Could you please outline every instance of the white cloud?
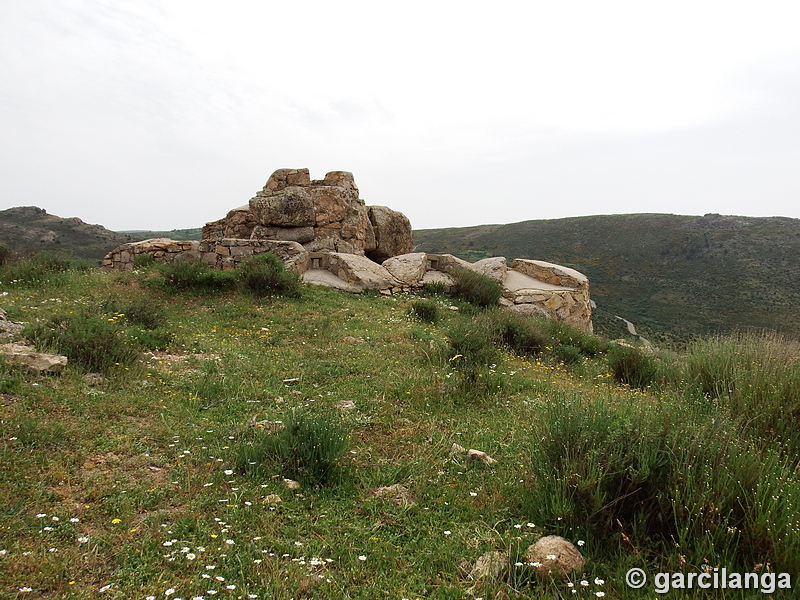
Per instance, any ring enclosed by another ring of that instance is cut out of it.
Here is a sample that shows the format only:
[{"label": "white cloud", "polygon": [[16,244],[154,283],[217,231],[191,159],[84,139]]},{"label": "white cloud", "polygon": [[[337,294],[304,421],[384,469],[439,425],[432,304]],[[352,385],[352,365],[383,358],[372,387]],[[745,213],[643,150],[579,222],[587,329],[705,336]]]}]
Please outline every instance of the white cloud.
[{"label": "white cloud", "polygon": [[391,5],[365,1],[268,3],[172,0],[101,3],[84,0],[32,0],[4,5],[0,22],[0,112],[3,206],[37,204],[65,217],[74,215],[118,229],[195,226],[246,202],[275,168],[310,167],[315,178],[330,170],[353,170],[365,200],[406,211],[418,227],[474,224],[581,214],[640,211],[703,212],[703,205],[727,213],[763,211],[796,216],[797,103],[800,88],[790,85],[800,69],[800,40],[793,29],[797,10],[790,2],[569,2],[407,2]]}]

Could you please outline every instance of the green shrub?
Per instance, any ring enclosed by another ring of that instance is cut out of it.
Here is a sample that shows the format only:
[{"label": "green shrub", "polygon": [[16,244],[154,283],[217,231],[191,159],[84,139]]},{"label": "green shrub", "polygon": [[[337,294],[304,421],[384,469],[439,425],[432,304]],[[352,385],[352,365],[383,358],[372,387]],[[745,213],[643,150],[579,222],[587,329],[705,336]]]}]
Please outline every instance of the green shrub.
[{"label": "green shrub", "polygon": [[164,278],[164,283],[168,287],[184,290],[209,291],[219,291],[233,288],[236,284],[236,274],[232,271],[216,271],[203,261],[192,261],[180,258],[172,262],[161,265],[157,268]]},{"label": "green shrub", "polygon": [[690,388],[710,398],[716,399],[739,418],[742,425],[755,437],[770,440],[778,439],[791,451],[800,450],[800,343],[775,334],[743,333],[736,335],[710,338],[691,343],[686,352],[683,376]]},{"label": "green shrub", "polygon": [[[600,338],[579,329],[567,323],[562,322],[555,319],[546,319],[539,322],[540,327],[550,336],[552,345],[554,349],[560,346],[568,346],[577,349],[581,355],[591,358],[608,351],[608,343]],[[565,352],[571,353],[572,349]]]},{"label": "green shrub", "polygon": [[5,261],[0,267],[0,283],[11,284],[34,285],[49,283],[57,283],[61,281],[61,274],[70,268],[70,263],[50,253],[41,253],[28,257],[18,257],[12,260],[8,256]]},{"label": "green shrub", "polygon": [[449,289],[447,285],[441,282],[425,282],[422,286],[422,293],[429,295],[439,295],[443,296],[448,294]]},{"label": "green shrub", "polygon": [[450,273],[454,280],[454,284],[451,294],[455,297],[466,301],[480,307],[487,307],[496,306],[502,294],[502,287],[490,278],[480,273],[467,268],[457,266]]},{"label": "green shrub", "polygon": [[641,552],[660,557],[666,570],[679,569],[685,560],[690,564],[721,564],[751,568],[753,564],[769,562],[783,570],[798,569],[800,542],[793,530],[800,515],[800,483],[793,473],[794,464],[772,449],[759,451],[739,435],[735,421],[708,403],[672,398],[662,404],[635,399],[621,403],[618,398],[589,398],[578,395],[543,404],[540,416],[534,421],[531,483],[522,503],[527,517],[544,527],[590,540],[612,554],[620,551],[620,533]]},{"label": "green shrub", "polygon": [[283,422],[283,428],[273,433],[259,432],[254,440],[241,446],[237,453],[237,464],[239,469],[248,474],[262,477],[274,464],[278,468],[281,474],[302,480],[315,485],[329,485],[339,480],[344,466],[341,460],[347,451],[349,445],[348,432],[341,424],[337,418],[326,413],[302,409],[295,409],[289,413]]},{"label": "green shrub", "polygon": [[491,321],[474,318],[461,318],[453,322],[447,329],[447,336],[449,344],[449,350],[445,358],[455,367],[467,364],[472,364],[484,366],[499,361],[496,343],[498,339],[497,332]]},{"label": "green shrub", "polygon": [[50,349],[68,357],[69,362],[88,372],[108,373],[119,367],[128,367],[136,362],[140,354],[136,344],[121,331],[118,315],[111,318],[85,313],[77,313],[54,317],[50,320],[26,326],[24,333],[39,349]]},{"label": "green shrub", "polygon": [[616,381],[630,386],[634,388],[643,389],[656,383],[659,378],[659,368],[657,360],[654,356],[639,348],[625,345],[613,345],[608,352],[608,359],[610,372]]},{"label": "green shrub", "polygon": [[151,267],[156,264],[155,258],[149,254],[137,254],[133,259],[133,267],[136,269],[146,269]]},{"label": "green shrub", "polygon": [[280,295],[292,297],[299,297],[301,288],[301,280],[299,275],[286,269],[285,264],[275,254],[268,253],[252,256],[242,262],[238,271],[238,277],[244,287],[259,297],[274,295]]},{"label": "green shrub", "polygon": [[164,307],[151,297],[141,297],[123,306],[121,312],[127,321],[148,330],[154,330],[164,325],[167,321],[167,316]]},{"label": "green shrub", "polygon": [[556,359],[564,364],[569,366],[581,363],[584,359],[584,355],[578,347],[567,344],[557,344],[552,348],[552,352]]},{"label": "green shrub", "polygon": [[503,347],[519,355],[537,355],[544,349],[548,341],[548,337],[535,320],[503,310],[495,309],[478,316],[477,320],[487,322],[487,327],[494,330],[495,345]]},{"label": "green shrub", "polygon": [[160,350],[165,351],[172,347],[175,343],[176,338],[174,333],[168,330],[160,328],[148,329],[141,329],[135,328],[128,331],[132,339],[136,341],[138,345],[147,350]]},{"label": "green shrub", "polygon": [[12,251],[4,246],[0,245],[0,266],[4,265],[9,258],[13,254]]},{"label": "green shrub", "polygon": [[412,302],[408,312],[415,319],[433,324],[437,324],[441,318],[441,312],[438,305],[434,302],[427,300],[417,300]]}]

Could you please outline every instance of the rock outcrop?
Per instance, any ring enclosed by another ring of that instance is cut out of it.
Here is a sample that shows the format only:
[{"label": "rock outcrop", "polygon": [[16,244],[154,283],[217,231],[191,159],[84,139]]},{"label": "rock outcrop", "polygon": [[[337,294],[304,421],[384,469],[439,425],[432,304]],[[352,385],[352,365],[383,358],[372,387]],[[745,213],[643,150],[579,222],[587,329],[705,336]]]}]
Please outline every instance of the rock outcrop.
[{"label": "rock outcrop", "polygon": [[351,172],[337,171],[328,173],[323,180],[311,180],[308,169],[280,169],[273,173],[265,185],[247,205],[230,211],[224,219],[208,224],[203,228],[203,241],[227,238],[294,241],[303,245],[310,252],[327,251],[368,256],[379,263],[392,256],[411,252],[411,224],[403,214],[381,206],[368,207],[359,197],[359,192]]},{"label": "rock outcrop", "polygon": [[249,256],[267,252],[275,254],[293,271],[302,275],[305,282],[356,293],[366,290],[378,290],[385,295],[419,288],[432,283],[449,291],[454,284],[453,270],[461,268],[474,270],[492,279],[503,288],[502,306],[523,315],[552,318],[569,323],[585,331],[592,332],[591,309],[588,278],[573,269],[537,260],[515,259],[509,268],[505,257],[492,257],[471,263],[449,254],[412,253],[411,224],[403,214],[383,206],[366,206],[360,198],[352,173],[341,171],[330,172],[321,180],[311,180],[308,169],[281,169],[272,174],[262,190],[245,206],[233,209],[224,219],[205,225],[202,241],[179,241],[155,239],[121,245],[104,258],[103,267],[108,270],[131,270],[137,256],[148,255],[157,262],[166,263],[180,258],[204,262],[219,270],[235,269]]}]

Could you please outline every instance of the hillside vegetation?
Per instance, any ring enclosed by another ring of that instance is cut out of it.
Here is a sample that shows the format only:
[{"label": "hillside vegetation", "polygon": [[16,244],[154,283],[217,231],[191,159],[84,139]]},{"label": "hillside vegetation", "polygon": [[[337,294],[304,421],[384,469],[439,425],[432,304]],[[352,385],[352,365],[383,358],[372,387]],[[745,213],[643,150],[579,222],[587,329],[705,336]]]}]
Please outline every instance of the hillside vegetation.
[{"label": "hillside vegetation", "polygon": [[800,335],[800,220],[787,218],[758,218],[712,215],[701,217],[657,214],[631,214],[528,221],[504,225],[414,231],[415,251],[450,253],[470,261],[492,256],[539,259],[575,268],[588,276],[593,300],[597,303],[596,319],[600,330],[615,336],[625,331],[617,315],[633,322],[642,335],[651,339],[687,339],[694,335],[732,331],[751,327],[768,329]]},{"label": "hillside vegetation", "polygon": [[[800,574],[800,483],[797,469],[800,445],[800,362],[797,342],[774,336],[715,337],[696,341],[683,352],[653,353],[586,335],[550,321],[525,320],[437,294],[350,295],[316,287],[283,287],[285,273],[265,258],[243,274],[139,263],[134,272],[65,271],[40,263],[12,277],[0,267],[0,304],[42,349],[65,353],[71,362],[60,376],[38,376],[0,365],[0,596],[7,598],[320,598],[533,599],[654,597],[652,578],[656,572],[754,571],[763,589],[777,573]],[[553,534],[569,539],[584,554],[587,564],[564,578],[541,575],[525,549],[540,537]],[[719,590],[673,597],[761,598],[762,592]],[[651,576],[644,591],[628,589],[624,574],[636,566]],[[496,556],[494,573],[481,577],[475,567],[484,556]],[[456,445],[485,452],[495,461],[468,460]],[[776,589],[773,598],[793,598],[792,590]]]},{"label": "hillside vegetation", "polygon": [[63,218],[49,214],[43,209],[35,206],[9,208],[0,212],[0,245],[10,251],[24,255],[29,255],[40,252],[49,251],[65,259],[82,259],[98,264],[106,253],[121,244],[129,242],[133,239],[124,234],[111,231],[99,225],[87,224],[77,217]]},{"label": "hillside vegetation", "polygon": [[201,240],[202,228],[188,228],[186,229],[178,229],[159,231],[130,231],[124,232],[134,240],[138,241],[156,238],[164,238],[183,241],[188,240]]}]

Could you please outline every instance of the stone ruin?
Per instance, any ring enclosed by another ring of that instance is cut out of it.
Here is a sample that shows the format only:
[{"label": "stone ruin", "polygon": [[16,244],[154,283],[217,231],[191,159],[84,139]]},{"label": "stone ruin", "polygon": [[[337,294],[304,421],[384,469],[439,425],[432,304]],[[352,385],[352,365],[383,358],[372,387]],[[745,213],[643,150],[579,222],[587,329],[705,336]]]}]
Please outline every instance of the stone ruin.
[{"label": "stone ruin", "polygon": [[207,224],[203,229],[202,240],[240,239],[296,241],[310,252],[339,252],[366,256],[379,263],[395,255],[412,252],[412,234],[410,221],[403,214],[382,206],[367,206],[360,197],[351,172],[337,171],[328,173],[323,180],[311,180],[308,169],[281,169],[272,174],[262,190],[244,206],[230,211],[224,219]]},{"label": "stone ruin", "polygon": [[439,255],[413,252],[410,221],[403,214],[382,206],[366,206],[359,193],[351,173],[339,171],[328,173],[323,180],[311,180],[307,169],[282,169],[275,172],[247,206],[231,210],[226,217],[204,226],[201,241],[180,241],[156,239],[124,244],[108,253],[103,261],[103,270],[131,270],[136,256],[147,255],[162,263],[181,259],[202,261],[219,270],[235,269],[245,258],[262,253],[274,253],[293,271],[301,275],[305,282],[356,293],[369,289],[378,290],[385,295],[422,288],[425,284],[434,283],[448,289],[455,284],[450,272],[459,267],[476,270],[496,281],[503,289],[502,305],[509,310],[526,315],[552,318],[569,323],[585,331],[592,332],[589,281],[584,275],[573,269],[537,260],[515,259],[509,268],[504,257],[493,257],[470,263],[448,254]]}]

